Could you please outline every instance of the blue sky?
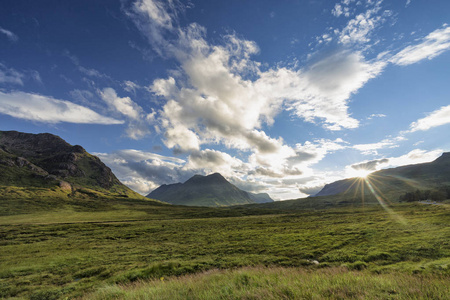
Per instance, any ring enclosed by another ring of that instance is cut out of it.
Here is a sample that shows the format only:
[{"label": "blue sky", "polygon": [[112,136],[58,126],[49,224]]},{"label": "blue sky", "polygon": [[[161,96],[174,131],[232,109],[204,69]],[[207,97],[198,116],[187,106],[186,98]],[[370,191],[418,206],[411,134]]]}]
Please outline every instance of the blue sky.
[{"label": "blue sky", "polygon": [[326,183],[384,168],[430,161],[450,149],[450,2],[417,0],[393,1],[368,0],[314,1],[177,1],[142,0],[124,1],[31,1],[17,0],[0,3],[0,129],[37,133],[49,132],[60,136],[72,144],[79,144],[102,159],[124,183],[144,195],[161,184],[184,181],[194,174],[221,173],[239,187],[252,192],[267,192],[277,200],[292,199],[314,194]]}]

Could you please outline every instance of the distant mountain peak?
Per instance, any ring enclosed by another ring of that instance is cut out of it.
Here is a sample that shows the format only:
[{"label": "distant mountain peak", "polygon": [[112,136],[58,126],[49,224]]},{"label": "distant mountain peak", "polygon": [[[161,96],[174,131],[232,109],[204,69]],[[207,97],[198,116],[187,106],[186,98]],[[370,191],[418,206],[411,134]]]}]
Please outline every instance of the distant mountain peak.
[{"label": "distant mountain peak", "polygon": [[205,176],[196,174],[186,181],[185,184],[231,184],[219,173],[215,173]]},{"label": "distant mountain peak", "polygon": [[229,182],[219,173],[214,173],[206,176],[202,175],[195,175],[183,183],[170,184],[168,185],[164,184],[147,195],[148,198],[156,199],[173,204],[193,206],[225,206],[256,203],[261,202],[268,202],[273,201],[267,194],[259,195],[252,194],[245,191],[241,190]]}]

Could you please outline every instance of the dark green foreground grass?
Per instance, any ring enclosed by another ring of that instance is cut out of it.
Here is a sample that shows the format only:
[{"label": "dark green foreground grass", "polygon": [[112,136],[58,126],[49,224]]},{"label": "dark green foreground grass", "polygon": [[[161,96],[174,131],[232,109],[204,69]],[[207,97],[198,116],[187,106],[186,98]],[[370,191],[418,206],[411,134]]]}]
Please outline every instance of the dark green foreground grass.
[{"label": "dark green foreground grass", "polygon": [[[403,204],[392,207],[395,216],[376,206],[319,211],[302,211],[269,215],[241,216],[253,212],[242,210],[210,210],[173,208],[175,212],[167,218],[165,213],[172,207],[166,206],[147,207],[141,203],[135,207],[119,204],[112,210],[87,213],[69,210],[44,214],[13,215],[0,217],[0,297],[11,298],[51,299],[81,297],[87,293],[94,297],[114,298],[105,288],[122,295],[122,285],[155,279],[160,281],[142,285],[142,289],[158,289],[163,294],[184,280],[199,280],[195,290],[201,295],[205,280],[212,280],[220,286],[234,288],[234,281],[226,285],[229,280],[239,280],[241,272],[249,272],[249,282],[257,282],[257,291],[249,291],[248,298],[264,299],[265,289],[273,299],[287,287],[296,297],[304,292],[294,286],[301,277],[294,272],[301,272],[308,281],[313,275],[328,279],[318,287],[322,296],[339,298],[340,293],[348,291],[343,297],[359,297],[357,283],[366,286],[380,282],[380,287],[394,290],[392,298],[408,299],[406,291],[421,290],[416,298],[439,298],[448,286],[450,275],[450,214],[448,205]],[[284,267],[283,269],[250,269],[243,271],[213,273],[213,278],[203,275],[161,282],[162,278],[198,273],[214,269],[229,269],[250,266]],[[246,289],[233,291],[229,298],[248,297]],[[423,288],[417,282],[427,282],[433,287],[444,284],[443,288]],[[219,295],[205,289],[203,298],[214,298]],[[278,282],[272,278],[282,278],[283,271],[293,278]],[[132,289],[126,286],[123,295],[133,298]],[[180,290],[180,300],[188,290]],[[328,277],[327,272],[336,273],[335,277]],[[259,282],[259,270],[264,274]],[[264,288],[264,277],[269,284]],[[317,260],[319,264],[313,264],[311,260]]]}]

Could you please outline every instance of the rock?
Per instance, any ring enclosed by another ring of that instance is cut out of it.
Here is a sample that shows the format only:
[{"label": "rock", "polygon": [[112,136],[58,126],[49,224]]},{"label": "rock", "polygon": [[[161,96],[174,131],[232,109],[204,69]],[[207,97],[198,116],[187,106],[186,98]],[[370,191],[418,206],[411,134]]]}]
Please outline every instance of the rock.
[{"label": "rock", "polygon": [[62,190],[67,191],[72,191],[72,187],[71,184],[65,181],[60,181],[59,184],[59,186]]}]

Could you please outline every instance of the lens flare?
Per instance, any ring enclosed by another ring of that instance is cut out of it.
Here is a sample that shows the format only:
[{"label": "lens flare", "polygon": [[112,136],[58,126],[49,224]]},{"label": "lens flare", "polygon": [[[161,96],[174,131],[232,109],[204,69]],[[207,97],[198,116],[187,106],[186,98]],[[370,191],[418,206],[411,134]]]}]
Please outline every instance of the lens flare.
[{"label": "lens flare", "polygon": [[366,177],[364,180],[368,187],[370,192],[373,194],[376,199],[383,209],[387,212],[396,220],[400,223],[404,225],[408,224],[407,223],[405,219],[393,211],[386,203],[382,196],[376,191],[376,187],[374,187],[370,181],[370,179]]}]

